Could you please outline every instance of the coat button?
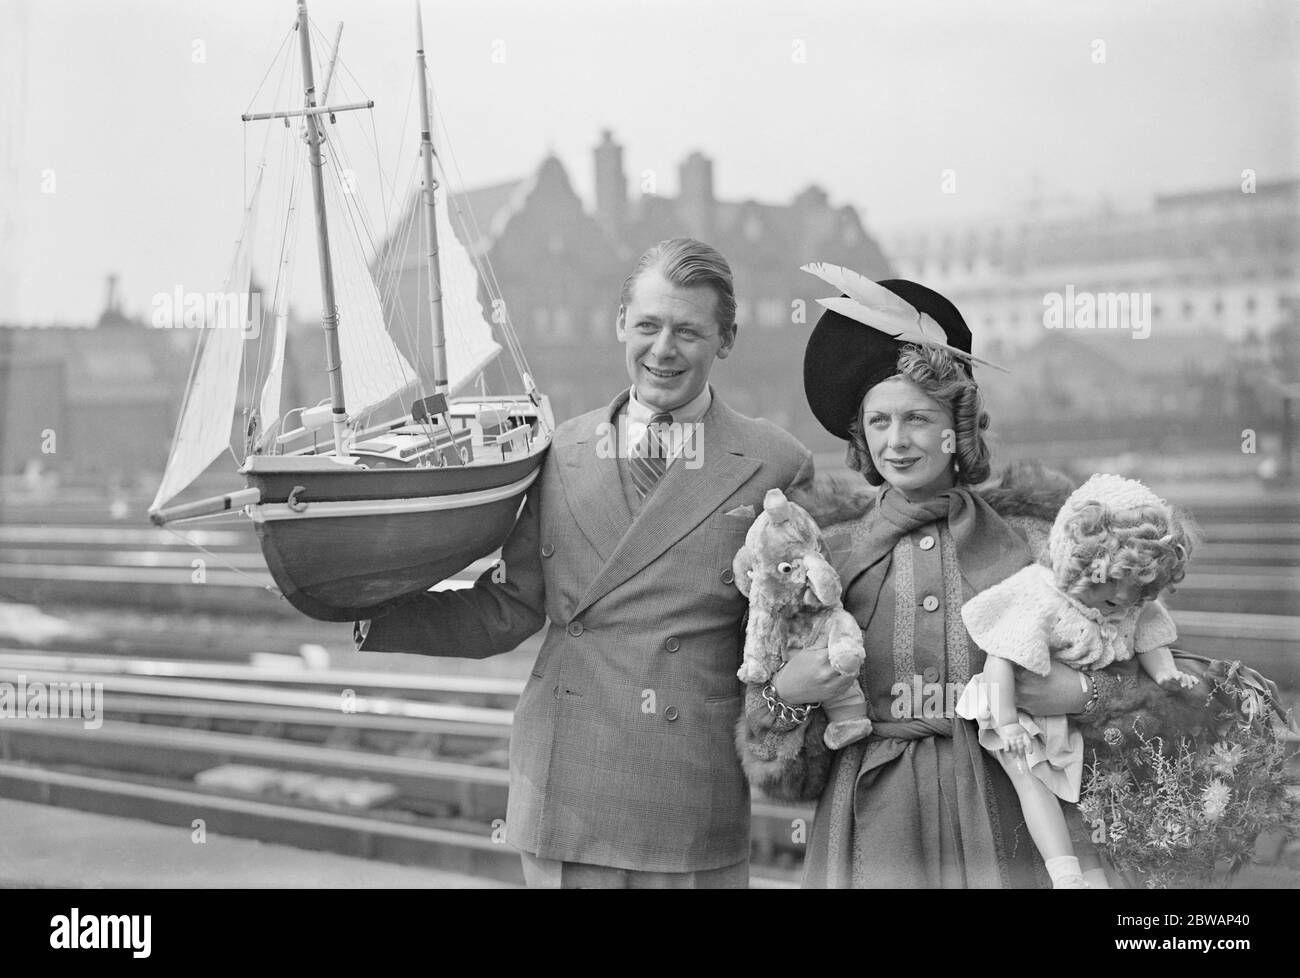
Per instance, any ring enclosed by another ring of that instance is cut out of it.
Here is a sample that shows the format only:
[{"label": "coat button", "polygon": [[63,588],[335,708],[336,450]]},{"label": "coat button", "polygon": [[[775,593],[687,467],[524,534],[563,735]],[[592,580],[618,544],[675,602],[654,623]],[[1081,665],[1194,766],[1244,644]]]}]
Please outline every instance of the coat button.
[{"label": "coat button", "polygon": [[734,583],[734,574],[731,568],[727,568],[721,572],[720,576],[723,583],[728,585]]},{"label": "coat button", "polygon": [[931,666],[924,669],[922,676],[925,683],[934,683],[938,681],[939,677],[939,670],[935,667]]},{"label": "coat button", "polygon": [[549,543],[545,543],[541,549],[541,555],[545,558],[550,558],[554,553],[554,547]]},{"label": "coat button", "polygon": [[677,721],[679,714],[677,708],[674,706],[668,706],[665,710],[663,715],[665,720],[669,722]]},{"label": "coat button", "polygon": [[579,620],[575,620],[569,623],[567,630],[570,635],[576,637],[581,635],[585,629]]},{"label": "coat button", "polygon": [[926,551],[930,550],[934,547],[935,543],[934,537],[930,535],[926,535],[921,538],[918,544],[921,549]]},{"label": "coat button", "polygon": [[922,606],[928,612],[934,612],[939,606],[939,599],[934,595],[928,595],[923,599]]},{"label": "coat button", "polygon": [[665,643],[665,648],[668,652],[673,653],[677,652],[680,648],[680,641],[675,637],[669,637]]}]

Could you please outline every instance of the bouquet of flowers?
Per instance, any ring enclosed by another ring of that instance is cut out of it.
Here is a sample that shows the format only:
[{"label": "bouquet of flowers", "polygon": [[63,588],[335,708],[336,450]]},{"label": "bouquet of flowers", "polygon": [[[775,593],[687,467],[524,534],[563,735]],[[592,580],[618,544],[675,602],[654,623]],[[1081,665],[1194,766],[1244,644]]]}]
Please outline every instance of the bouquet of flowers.
[{"label": "bouquet of flowers", "polygon": [[1188,660],[1203,679],[1200,686],[1183,694],[1168,694],[1138,685],[1115,699],[1106,716],[1082,729],[1092,760],[1086,767],[1079,807],[1085,823],[1093,827],[1093,841],[1108,854],[1117,872],[1150,888],[1180,888],[1223,885],[1252,860],[1256,840],[1263,831],[1282,831],[1288,838],[1300,834],[1300,800],[1284,770],[1297,733],[1295,722],[1278,700],[1276,685],[1240,663],[1180,655],[1180,668],[1188,668]]}]

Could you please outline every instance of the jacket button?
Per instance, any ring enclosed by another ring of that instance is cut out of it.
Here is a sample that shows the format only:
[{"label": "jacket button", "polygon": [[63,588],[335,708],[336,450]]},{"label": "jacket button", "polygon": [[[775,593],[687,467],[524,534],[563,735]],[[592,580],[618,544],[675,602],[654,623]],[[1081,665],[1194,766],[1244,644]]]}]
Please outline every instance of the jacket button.
[{"label": "jacket button", "polygon": [[734,574],[731,568],[724,569],[720,576],[723,583],[726,584],[730,584],[734,583]]},{"label": "jacket button", "polygon": [[673,653],[677,652],[680,648],[680,641],[675,637],[669,637],[665,643],[665,648],[668,652]]},{"label": "jacket button", "polygon": [[922,602],[923,608],[928,612],[934,612],[939,606],[939,599],[934,595],[926,595]]},{"label": "jacket button", "polygon": [[545,558],[550,558],[554,553],[554,546],[549,543],[545,543],[541,549],[541,555]]},{"label": "jacket button", "polygon": [[585,629],[579,620],[575,620],[569,623],[567,630],[570,635],[576,637],[581,635]]},{"label": "jacket button", "polygon": [[925,683],[934,683],[938,681],[939,677],[939,670],[934,666],[925,668],[922,675]]},{"label": "jacket button", "polygon": [[674,706],[668,706],[664,712],[664,719],[669,722],[677,721],[679,714],[677,708]]},{"label": "jacket button", "polygon": [[932,549],[935,544],[934,536],[926,535],[919,540],[919,544],[920,549],[927,551]]}]

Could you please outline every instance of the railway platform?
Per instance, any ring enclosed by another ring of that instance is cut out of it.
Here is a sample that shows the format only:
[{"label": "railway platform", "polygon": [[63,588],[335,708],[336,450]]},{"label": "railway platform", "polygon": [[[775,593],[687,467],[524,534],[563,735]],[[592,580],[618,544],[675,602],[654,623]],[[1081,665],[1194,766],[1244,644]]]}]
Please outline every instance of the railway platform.
[{"label": "railway platform", "polygon": [[406,866],[207,833],[204,843],[194,842],[190,826],[167,826],[138,820],[0,798],[0,888],[88,888],[93,889],[212,888],[350,888],[508,888],[502,882],[431,869]]}]

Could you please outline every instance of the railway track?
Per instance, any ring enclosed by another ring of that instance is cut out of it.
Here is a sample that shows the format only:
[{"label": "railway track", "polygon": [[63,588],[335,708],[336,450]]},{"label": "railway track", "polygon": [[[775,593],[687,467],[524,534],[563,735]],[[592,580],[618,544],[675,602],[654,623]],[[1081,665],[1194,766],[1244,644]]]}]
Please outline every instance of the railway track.
[{"label": "railway track", "polygon": [[[275,672],[225,665],[41,656],[6,650],[0,653],[0,681],[103,683],[102,723],[92,728],[79,719],[31,719],[0,722],[0,796],[187,826],[197,818],[211,831],[449,870],[507,882],[520,882],[518,856],[503,843],[507,790],[506,752],[512,711],[503,707],[464,705],[461,696],[505,702],[518,695],[523,683],[467,677],[416,677],[412,687],[386,674]],[[793,837],[811,821],[811,808],[758,802],[753,806],[757,885],[792,886],[800,853]],[[356,693],[348,711],[341,707],[344,692]]]},{"label": "railway track", "polygon": [[[0,681],[103,683],[103,726],[93,731],[73,720],[6,720],[0,723],[0,796],[163,822],[186,832],[197,817],[213,832],[439,868],[506,882],[520,882],[518,857],[502,842],[506,792],[506,744],[522,680],[296,668],[251,666],[246,647],[235,653],[208,637],[138,634],[111,646],[99,635],[63,641],[59,649],[0,648]],[[211,552],[195,583],[197,553],[167,532],[133,525],[39,526],[0,525],[0,599],[197,612],[239,612],[247,625],[257,618],[293,620],[299,635],[307,628],[283,602],[257,593],[266,574],[251,531],[239,523],[185,533]],[[1199,511],[1208,541],[1171,603],[1183,649],[1250,663],[1293,690],[1300,688],[1300,507],[1275,505],[1241,519],[1229,509]],[[811,808],[754,801],[754,885],[791,886],[800,857],[799,828],[811,824]],[[447,585],[464,586],[492,562],[486,559]],[[1273,865],[1258,872],[1287,875],[1291,870]]]},{"label": "railway track", "polygon": [[[102,724],[92,729],[78,719],[7,720],[0,724],[0,796],[158,822],[189,832],[199,819],[208,831],[452,871],[509,883],[520,883],[518,857],[503,843],[508,777],[505,762],[513,700],[523,685],[517,681],[468,677],[411,677],[353,671],[264,670],[226,664],[39,655],[0,649],[0,681],[103,683]],[[755,886],[794,886],[812,807],[755,800],[752,812]],[[343,693],[354,693],[353,708],[343,709]],[[1259,870],[1275,875],[1291,871],[1276,865]],[[495,705],[466,705],[462,696]]]}]

